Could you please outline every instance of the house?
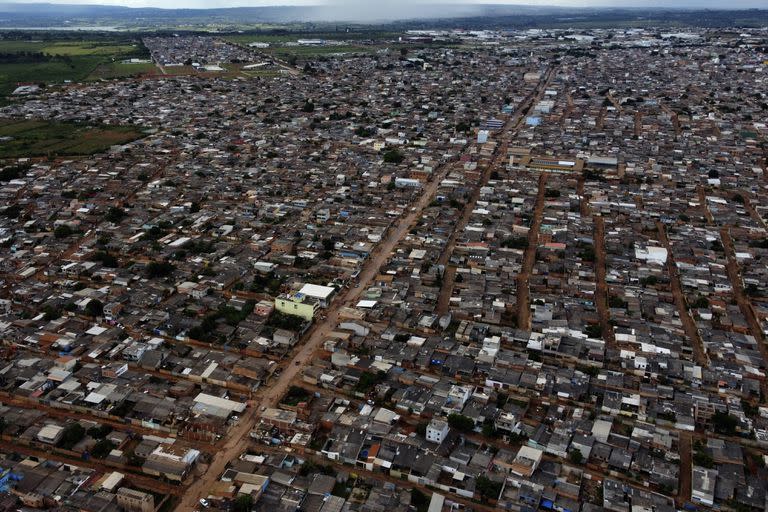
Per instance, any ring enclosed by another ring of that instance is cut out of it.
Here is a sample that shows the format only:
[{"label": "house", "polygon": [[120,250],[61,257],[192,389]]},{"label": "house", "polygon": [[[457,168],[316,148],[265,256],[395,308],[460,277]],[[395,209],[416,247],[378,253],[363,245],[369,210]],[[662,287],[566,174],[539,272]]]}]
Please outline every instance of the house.
[{"label": "house", "polygon": [[543,451],[529,446],[521,446],[521,447],[511,464],[511,472],[517,476],[526,477],[530,477],[538,467],[543,457]]},{"label": "house", "polygon": [[300,294],[305,297],[312,299],[318,303],[320,307],[326,308],[330,304],[330,300],[337,290],[333,287],[311,284],[304,284],[297,294]]},{"label": "house", "polygon": [[440,445],[445,440],[449,432],[449,426],[446,421],[438,419],[432,419],[428,425],[426,431],[426,440]]},{"label": "house", "polygon": [[288,346],[288,347],[292,346],[297,342],[298,338],[297,334],[295,332],[284,329],[277,329],[273,334],[273,340],[276,344],[281,345]]},{"label": "house", "polygon": [[118,506],[128,512],[154,512],[154,495],[125,487],[120,487],[116,493]]},{"label": "house", "polygon": [[161,445],[156,447],[147,457],[142,467],[142,472],[155,476],[161,476],[173,481],[182,481],[186,476],[200,454],[199,450],[185,448],[180,446],[172,445]]},{"label": "house", "polygon": [[308,300],[308,297],[299,293],[294,294],[287,294],[276,298],[274,304],[277,311],[286,314],[300,317],[308,321],[312,321],[316,312],[320,306],[318,301]]},{"label": "house", "polygon": [[714,497],[718,471],[714,469],[705,468],[695,465],[692,469],[692,492],[691,497],[692,501],[711,507],[714,503]]},{"label": "house", "polygon": [[447,415],[454,413],[460,413],[471,395],[471,388],[464,386],[452,385],[446,398],[446,400],[442,408],[443,412]]},{"label": "house", "polygon": [[267,425],[276,427],[282,431],[293,431],[296,423],[297,423],[297,413],[294,411],[289,411],[273,408],[268,408],[261,413],[261,422]]},{"label": "house", "polygon": [[48,424],[41,428],[36,437],[40,441],[47,444],[53,445],[57,444],[62,437],[65,429],[61,426],[53,424]]},{"label": "house", "polygon": [[261,317],[268,317],[274,311],[275,307],[274,303],[266,300],[261,300],[255,305],[254,310],[254,314]]}]

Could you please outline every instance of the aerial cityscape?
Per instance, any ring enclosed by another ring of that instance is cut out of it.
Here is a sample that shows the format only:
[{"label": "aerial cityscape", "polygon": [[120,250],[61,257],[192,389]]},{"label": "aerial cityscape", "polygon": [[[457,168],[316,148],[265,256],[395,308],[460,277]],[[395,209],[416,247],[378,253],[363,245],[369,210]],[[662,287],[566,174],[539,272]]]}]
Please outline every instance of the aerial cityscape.
[{"label": "aerial cityscape", "polygon": [[452,4],[441,14],[385,12],[408,3],[381,4],[365,19],[366,0],[352,5],[221,6],[205,8],[0,3],[0,511],[452,512],[467,511],[647,512],[768,510],[768,14],[746,1],[710,11],[708,3],[681,2],[681,9]]}]

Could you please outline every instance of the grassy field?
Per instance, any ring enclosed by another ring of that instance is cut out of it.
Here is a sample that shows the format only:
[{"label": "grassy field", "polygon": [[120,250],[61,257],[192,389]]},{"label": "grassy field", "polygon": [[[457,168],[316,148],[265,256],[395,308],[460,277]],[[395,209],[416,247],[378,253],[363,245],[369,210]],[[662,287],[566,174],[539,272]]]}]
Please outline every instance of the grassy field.
[{"label": "grassy field", "polygon": [[97,56],[77,56],[68,61],[55,60],[47,62],[13,63],[0,63],[0,97],[8,95],[17,87],[18,83],[60,83],[66,80],[75,81],[80,81],[85,79],[103,59]]},{"label": "grassy field", "polygon": [[41,41],[33,40],[29,41],[4,40],[0,42],[0,53],[41,52],[50,55],[89,56],[99,55],[104,56],[126,55],[142,51],[137,43],[120,42],[88,41]]},{"label": "grassy field", "polygon": [[[336,54],[355,53],[372,53],[382,48],[385,40],[391,40],[397,37],[398,33],[390,32],[377,32],[320,32],[314,33],[298,32],[279,34],[238,34],[225,36],[224,39],[236,44],[247,45],[254,42],[265,42],[271,44],[269,48],[256,50],[279,57],[311,58]],[[348,41],[344,44],[321,46],[289,46],[285,43],[294,43],[299,39],[322,39],[328,41]],[[382,44],[359,44],[354,41],[378,41]]]},{"label": "grassy field", "polygon": [[89,74],[88,79],[108,79],[128,77],[142,75],[151,75],[160,73],[157,67],[152,63],[125,63],[120,61],[100,64]]},{"label": "grassy field", "polygon": [[166,75],[186,75],[195,74],[195,69],[191,66],[166,66],[162,69],[164,69]]},{"label": "grassy field", "polygon": [[85,41],[81,42],[59,42],[48,45],[43,48],[43,53],[54,55],[67,55],[71,56],[88,55],[114,56],[134,53],[140,48],[135,44],[120,44],[105,42],[92,42]]},{"label": "grassy field", "polygon": [[370,40],[395,39],[402,33],[394,32],[370,31],[352,32],[346,33],[342,31],[340,32],[292,32],[276,34],[265,34],[257,33],[235,34],[226,36],[223,38],[235,43],[246,44],[253,42],[283,43],[288,42],[294,42],[300,39],[313,39],[336,40],[348,41],[359,40]]},{"label": "grassy field", "polygon": [[270,70],[246,70],[242,71],[242,75],[253,78],[272,78],[276,77],[281,76],[280,71],[272,69]]},{"label": "grassy field", "polygon": [[0,158],[16,158],[38,156],[76,156],[87,155],[103,151],[116,144],[122,144],[139,138],[143,135],[137,128],[130,126],[97,126],[74,123],[60,123],[32,120],[13,120],[5,119],[0,121]]},{"label": "grassy field", "polygon": [[0,43],[0,53],[38,52],[42,51],[49,43],[41,41],[27,41],[3,40]]},{"label": "grassy field", "polygon": [[[74,41],[10,40],[0,41],[0,101],[7,96],[21,83],[35,83],[54,84],[70,81],[76,82],[94,78],[114,78],[147,72],[148,68],[142,64],[130,65],[122,64],[122,60],[131,57],[146,57],[146,51],[139,42],[128,39],[116,39],[103,41],[78,40]],[[37,58],[30,56],[18,56],[22,53],[35,54],[43,54],[49,57]]]},{"label": "grassy field", "polygon": [[378,50],[381,48],[372,45],[364,46],[339,45],[335,46],[276,46],[259,50],[280,57],[290,56],[303,57],[314,57],[328,55],[347,53],[370,53]]}]

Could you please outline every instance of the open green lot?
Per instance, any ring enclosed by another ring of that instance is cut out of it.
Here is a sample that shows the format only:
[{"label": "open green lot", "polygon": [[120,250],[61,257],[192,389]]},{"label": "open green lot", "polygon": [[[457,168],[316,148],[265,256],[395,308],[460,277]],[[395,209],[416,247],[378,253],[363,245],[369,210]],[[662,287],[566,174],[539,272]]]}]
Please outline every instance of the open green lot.
[{"label": "open green lot", "polygon": [[[396,38],[398,34],[394,32],[367,31],[363,32],[318,32],[314,33],[302,32],[293,32],[277,34],[261,34],[257,33],[228,35],[222,38],[236,44],[245,45],[255,42],[269,43],[271,47],[257,50],[268,54],[272,54],[278,57],[287,57],[308,58],[347,53],[372,53],[384,47],[385,42]],[[305,46],[287,45],[287,43],[295,43],[300,39],[320,39],[328,41],[342,41],[346,43],[337,45]]]},{"label": "open green lot", "polygon": [[224,39],[228,40],[235,43],[246,44],[253,42],[283,43],[288,42],[294,42],[300,39],[313,39],[336,40],[350,41],[355,40],[369,40],[374,41],[396,39],[401,33],[397,32],[375,31],[343,32],[345,31],[331,32],[298,32],[272,33],[261,33],[255,32],[240,34],[225,35]]},{"label": "open green lot", "polygon": [[104,63],[98,65],[89,75],[87,79],[110,79],[152,74],[158,74],[160,70],[152,63],[127,63],[120,61]]},{"label": "open green lot", "polygon": [[11,40],[2,40],[0,43],[0,53],[38,52],[42,51],[44,47],[50,43],[36,40],[23,41]]},{"label": "open green lot", "polygon": [[84,80],[102,60],[99,56],[77,56],[68,60],[54,59],[48,61],[34,62],[0,62],[0,97],[8,95],[16,88],[19,83],[60,83],[66,80],[77,81]]},{"label": "open green lot", "polygon": [[114,78],[143,74],[151,71],[146,64],[123,64],[123,60],[133,57],[148,58],[148,52],[137,39],[119,38],[110,40],[0,40],[0,103],[20,84],[32,83],[57,84],[67,81],[81,81],[89,79]]},{"label": "open green lot", "polygon": [[50,55],[65,55],[72,56],[87,55],[91,56],[98,55],[110,56],[131,54],[142,50],[137,42],[123,41],[54,41],[32,40],[0,40],[0,53],[39,52]]},{"label": "open green lot", "polygon": [[268,53],[281,57],[293,55],[299,57],[309,57],[348,53],[366,53],[375,52],[381,48],[371,45],[366,46],[362,45],[358,46],[346,45],[332,45],[330,46],[276,46],[259,50]]},{"label": "open green lot", "polygon": [[103,151],[114,145],[126,143],[141,137],[143,132],[132,126],[117,126],[89,125],[71,122],[61,123],[38,120],[26,120],[0,119],[0,158],[15,158],[39,156],[83,156]]},{"label": "open green lot", "polygon": [[81,42],[55,42],[44,47],[42,52],[53,55],[68,55],[72,56],[81,55],[99,55],[108,56],[127,55],[136,52],[139,47],[137,44],[124,44],[108,42],[92,42],[85,41]]}]

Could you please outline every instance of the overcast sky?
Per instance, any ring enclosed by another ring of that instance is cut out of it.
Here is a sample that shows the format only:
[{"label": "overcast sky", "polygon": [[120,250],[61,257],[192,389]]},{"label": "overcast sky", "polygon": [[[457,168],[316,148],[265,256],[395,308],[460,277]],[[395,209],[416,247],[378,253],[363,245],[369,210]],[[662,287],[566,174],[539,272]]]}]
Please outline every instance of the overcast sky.
[{"label": "overcast sky", "polygon": [[439,3],[481,4],[503,4],[512,5],[516,4],[549,6],[553,5],[573,7],[661,7],[738,9],[743,8],[767,8],[766,0],[731,0],[727,2],[720,0],[526,0],[330,0],[0,0],[0,3],[36,3],[40,2],[66,4],[120,5],[134,7],[185,8],[213,8],[274,5],[300,5],[345,4],[362,10],[368,4],[381,8],[387,6],[392,7],[404,5]]}]

